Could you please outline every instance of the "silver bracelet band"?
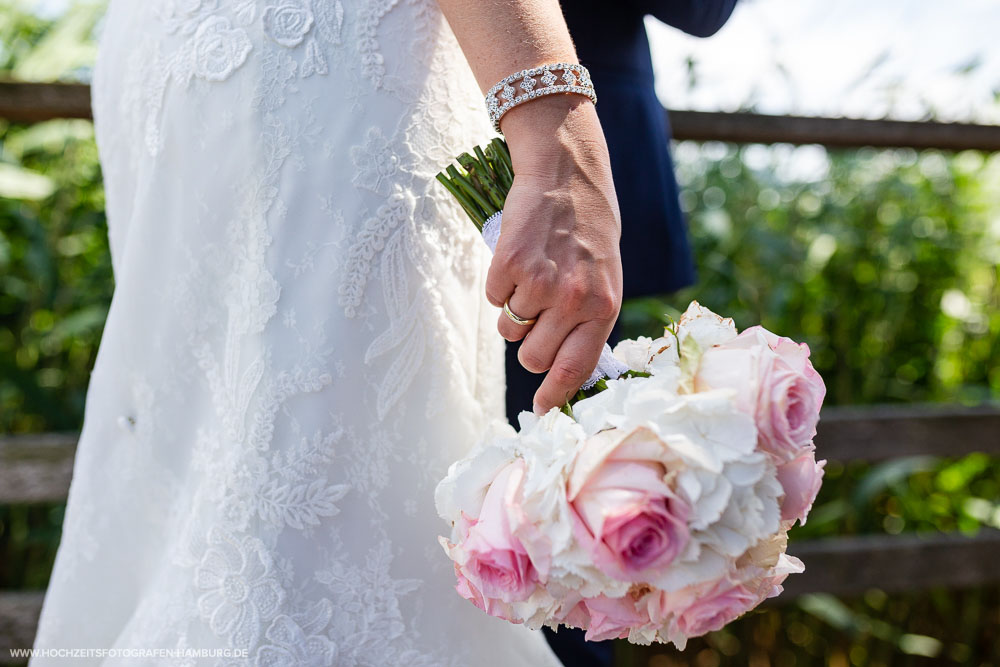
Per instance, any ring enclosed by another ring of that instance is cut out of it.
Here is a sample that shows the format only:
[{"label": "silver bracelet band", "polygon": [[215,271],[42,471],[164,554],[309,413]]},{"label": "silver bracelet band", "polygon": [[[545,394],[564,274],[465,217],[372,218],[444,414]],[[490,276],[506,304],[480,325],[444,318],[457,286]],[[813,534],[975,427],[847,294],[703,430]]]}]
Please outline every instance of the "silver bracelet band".
[{"label": "silver bracelet band", "polygon": [[555,93],[573,93],[585,95],[596,105],[597,97],[589,72],[583,65],[571,63],[554,63],[524,70],[506,77],[491,88],[485,96],[485,100],[490,119],[495,130],[500,134],[500,120],[504,113],[517,105],[540,96]]}]

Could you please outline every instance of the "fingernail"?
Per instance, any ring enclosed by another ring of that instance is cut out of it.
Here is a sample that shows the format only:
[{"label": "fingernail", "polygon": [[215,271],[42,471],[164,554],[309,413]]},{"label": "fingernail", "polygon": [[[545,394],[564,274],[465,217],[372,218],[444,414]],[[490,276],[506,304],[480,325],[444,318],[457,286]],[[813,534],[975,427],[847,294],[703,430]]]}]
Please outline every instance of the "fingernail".
[{"label": "fingernail", "polygon": [[545,412],[540,405],[536,402],[534,403],[533,404],[533,413],[536,415],[540,416],[544,415]]}]

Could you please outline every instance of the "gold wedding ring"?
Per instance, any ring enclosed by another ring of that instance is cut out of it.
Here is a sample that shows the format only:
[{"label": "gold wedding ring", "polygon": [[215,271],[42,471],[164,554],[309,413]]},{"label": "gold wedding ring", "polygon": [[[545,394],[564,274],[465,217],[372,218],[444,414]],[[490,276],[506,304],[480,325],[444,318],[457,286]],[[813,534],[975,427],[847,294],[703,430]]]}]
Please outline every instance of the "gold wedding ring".
[{"label": "gold wedding ring", "polygon": [[516,324],[523,326],[528,326],[536,322],[536,318],[525,319],[520,317],[511,311],[509,307],[509,300],[504,302],[503,309],[508,318]]}]

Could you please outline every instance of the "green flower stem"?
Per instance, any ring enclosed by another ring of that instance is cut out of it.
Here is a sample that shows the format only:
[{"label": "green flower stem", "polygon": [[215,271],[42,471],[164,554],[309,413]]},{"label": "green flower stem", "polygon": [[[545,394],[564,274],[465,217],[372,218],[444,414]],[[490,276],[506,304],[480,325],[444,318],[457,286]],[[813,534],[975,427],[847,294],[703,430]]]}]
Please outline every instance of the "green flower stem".
[{"label": "green flower stem", "polygon": [[502,172],[504,191],[508,193],[513,181],[514,173],[508,148],[505,142],[499,138],[494,138],[490,144],[495,152],[499,160],[500,171]]},{"label": "green flower stem", "polygon": [[507,195],[513,183],[513,171],[509,151],[505,142],[499,138],[495,138],[484,147],[476,146],[472,149],[475,155],[466,152],[456,157],[459,167],[448,165],[445,170],[437,175],[437,179],[453,195],[476,226],[481,231],[486,219],[498,211],[503,209]]},{"label": "green flower stem", "polygon": [[[478,192],[489,200],[491,207],[483,212],[488,216],[503,208],[504,198],[496,187],[495,182],[485,161],[464,152],[456,159],[466,171],[471,182]],[[476,146],[477,154],[482,154],[481,150]]]},{"label": "green flower stem", "polygon": [[488,181],[492,182],[496,182],[496,176],[491,167],[488,160],[481,147],[479,145],[472,147],[478,162],[482,167],[484,171],[480,175],[484,183]]},{"label": "green flower stem", "polygon": [[484,213],[491,211],[492,207],[490,203],[476,189],[474,185],[467,175],[461,173],[453,166],[448,166],[448,174],[452,177],[452,181],[476,203],[480,211]]},{"label": "green flower stem", "polygon": [[474,149],[480,166],[478,176],[480,182],[490,199],[495,205],[497,210],[502,210],[506,197],[506,190],[501,191],[499,184],[499,178],[486,156],[484,152],[479,146],[475,146]]},{"label": "green flower stem", "polygon": [[447,190],[453,195],[481,232],[485,220],[476,208],[475,204],[442,172],[436,175],[437,180],[442,183]]},{"label": "green flower stem", "polygon": [[[594,386],[586,390],[580,389],[576,395],[569,400],[567,405],[571,406],[580,401],[595,395],[607,389],[607,383],[608,381],[605,377],[596,382]],[[621,375],[619,379],[638,377],[650,377],[650,373],[631,370],[627,370]]]}]

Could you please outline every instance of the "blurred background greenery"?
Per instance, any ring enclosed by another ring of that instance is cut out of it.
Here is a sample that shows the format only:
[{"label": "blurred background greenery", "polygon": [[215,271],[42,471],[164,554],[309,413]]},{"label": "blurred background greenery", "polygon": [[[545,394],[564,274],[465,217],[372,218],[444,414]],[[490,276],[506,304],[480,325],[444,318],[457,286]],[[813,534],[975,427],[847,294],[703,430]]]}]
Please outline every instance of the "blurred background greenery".
[{"label": "blurred background greenery", "polygon": [[[699,266],[700,283],[678,295],[628,302],[623,309],[624,335],[650,334],[692,298],[735,318],[740,328],[757,323],[810,344],[814,362],[828,384],[830,405],[917,402],[976,403],[1000,399],[1000,155],[902,150],[827,151],[815,146],[742,146],[681,142],[675,156]],[[78,430],[81,424],[86,388],[113,288],[104,214],[100,167],[90,122],[62,120],[23,125],[0,121],[0,433]],[[851,600],[818,594],[752,613],[723,630],[693,642],[684,653],[666,649],[633,653],[651,667],[678,665],[1000,665],[1000,587],[888,595],[876,589]],[[974,454],[962,459],[907,458],[876,465],[830,463],[822,492],[807,526],[795,529],[792,538],[856,534],[951,531],[974,533],[985,525],[1000,528],[1000,470],[995,459]],[[73,3],[57,12],[37,13],[26,3],[0,5],[0,76],[22,80],[87,80],[102,3]],[[0,506],[0,589],[44,589],[60,533],[62,505]]]}]

